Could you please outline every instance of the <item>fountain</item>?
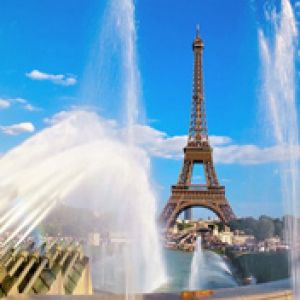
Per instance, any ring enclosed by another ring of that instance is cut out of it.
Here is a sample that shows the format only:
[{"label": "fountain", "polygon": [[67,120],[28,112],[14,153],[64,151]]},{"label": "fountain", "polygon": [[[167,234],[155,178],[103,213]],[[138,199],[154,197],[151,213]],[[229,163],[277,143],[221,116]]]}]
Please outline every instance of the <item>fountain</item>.
[{"label": "fountain", "polygon": [[196,245],[191,264],[191,268],[189,282],[189,289],[192,290],[227,287],[233,287],[237,286],[230,269],[227,264],[222,257],[215,253],[208,251],[202,249],[201,240],[201,236],[199,236],[196,241]]},{"label": "fountain", "polygon": [[265,11],[268,25],[271,29],[271,35],[267,35],[263,29],[259,29],[259,41],[263,71],[263,86],[265,110],[268,121],[267,126],[272,130],[275,143],[281,151],[281,156],[285,159],[280,162],[281,187],[285,209],[285,213],[290,216],[286,221],[286,238],[291,248],[290,264],[291,266],[291,274],[295,299],[299,299],[300,291],[300,274],[298,217],[300,213],[299,206],[299,169],[298,160],[299,154],[298,125],[298,121],[296,97],[296,69],[295,71],[298,36],[297,27],[295,16],[292,6],[289,0],[282,0],[280,9],[276,11],[276,7],[268,7]]},{"label": "fountain", "polygon": [[[202,283],[203,276],[204,274],[201,274],[200,269],[204,264],[204,259],[202,249],[202,245],[201,240],[202,240],[201,236],[198,236],[196,240],[195,249],[195,251],[192,259],[189,284],[189,289],[191,290],[195,290],[201,288],[198,283],[200,282]],[[200,276],[202,275],[202,279]]]},{"label": "fountain", "polygon": [[[96,112],[79,108],[58,113],[48,121],[49,126],[28,139],[20,145],[11,150],[0,159],[0,195],[4,195],[1,201],[0,209],[2,216],[0,220],[0,233],[10,232],[3,245],[14,243],[19,245],[59,202],[73,206],[89,208],[93,212],[98,212],[108,215],[110,220],[106,227],[110,232],[118,232],[129,242],[125,252],[120,255],[107,256],[105,251],[100,249],[94,268],[101,267],[105,270],[93,270],[93,287],[100,289],[110,280],[109,290],[121,292],[149,292],[159,287],[165,280],[165,275],[156,226],[156,200],[150,182],[150,160],[146,153],[135,144],[132,129],[139,117],[139,78],[136,60],[134,10],[133,0],[109,0],[100,36],[101,46],[106,52],[97,53],[98,57],[91,63],[86,72],[86,80],[81,89],[83,101],[99,106],[104,105],[103,92],[104,88],[98,68],[104,67],[104,62],[113,62],[102,57],[107,53],[106,37],[122,46],[117,53],[121,63],[117,70],[120,74],[121,89],[114,86],[114,89],[123,91],[116,106],[121,106],[126,116],[125,120],[117,121],[110,118],[100,117]],[[113,24],[114,35],[110,35],[104,30],[111,30],[109,24]],[[124,273],[126,284],[117,284],[123,281]],[[88,80],[89,76],[93,77],[94,83]],[[111,85],[105,90],[112,90]]]}]

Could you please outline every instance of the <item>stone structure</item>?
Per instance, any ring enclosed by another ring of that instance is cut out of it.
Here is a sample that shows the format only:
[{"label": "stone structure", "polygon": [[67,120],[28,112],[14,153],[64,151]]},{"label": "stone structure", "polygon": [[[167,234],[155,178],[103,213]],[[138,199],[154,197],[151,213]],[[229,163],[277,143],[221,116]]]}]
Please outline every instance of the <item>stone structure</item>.
[{"label": "stone structure", "polygon": [[34,295],[34,294],[61,295],[69,294],[76,295],[88,295],[92,294],[92,285],[89,264],[89,259],[84,255],[80,245],[73,242],[67,244],[55,242],[49,245],[44,244],[38,250],[31,246],[14,248],[5,248],[0,251],[0,297],[13,296],[21,294]]},{"label": "stone structure", "polygon": [[[227,223],[236,217],[235,216],[225,196],[225,187],[220,185],[214,167],[212,155],[212,148],[209,143],[206,119],[203,86],[202,63],[202,54],[204,46],[203,42],[199,35],[198,29],[196,36],[193,42],[194,62],[192,107],[189,131],[187,144],[184,149],[184,159],[182,169],[179,176],[177,184],[172,186],[171,191],[171,195],[168,202],[164,208],[160,218],[166,229],[173,226],[178,215],[183,211],[187,212],[185,218],[191,219],[191,208],[198,206],[207,208],[214,212],[219,217],[222,222]],[[197,164],[203,165],[205,177],[205,184],[192,184],[191,182],[193,167]]]}]

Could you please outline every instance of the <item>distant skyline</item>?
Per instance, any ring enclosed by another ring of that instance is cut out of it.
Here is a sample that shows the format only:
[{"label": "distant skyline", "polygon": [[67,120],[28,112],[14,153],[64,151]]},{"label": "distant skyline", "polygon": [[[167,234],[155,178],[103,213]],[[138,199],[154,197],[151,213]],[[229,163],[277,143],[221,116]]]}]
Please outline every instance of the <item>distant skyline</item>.
[{"label": "distant skyline", "polygon": [[[261,105],[261,65],[258,41],[258,29],[268,25],[263,14],[266,5],[273,3],[280,10],[280,1],[192,0],[188,1],[180,0],[166,1],[156,0],[137,0],[135,10],[137,33],[137,51],[141,82],[141,100],[145,116],[146,127],[141,127],[137,133],[141,145],[151,154],[153,183],[158,195],[160,209],[168,199],[170,185],[176,183],[180,171],[182,147],[185,143],[188,130],[191,104],[193,56],[191,46],[195,33],[196,24],[200,24],[200,34],[204,42],[204,83],[206,107],[210,140],[214,148],[214,157],[219,181],[226,186],[226,195],[236,214],[240,216],[268,214],[274,216],[283,215],[277,162],[282,159],[265,125]],[[40,0],[6,0],[1,3],[0,34],[0,151],[2,155],[48,125],[45,121],[61,111],[83,106],[91,106],[89,99],[84,99],[82,88],[92,51],[97,40],[105,13],[106,1],[90,0],[60,1]],[[120,103],[101,100],[97,103],[92,103],[102,117],[118,119]],[[300,1],[291,1],[297,20],[300,16]],[[297,83],[299,83],[299,54],[297,60]],[[107,76],[114,76],[113,66]],[[117,84],[110,89],[118,89]]]}]

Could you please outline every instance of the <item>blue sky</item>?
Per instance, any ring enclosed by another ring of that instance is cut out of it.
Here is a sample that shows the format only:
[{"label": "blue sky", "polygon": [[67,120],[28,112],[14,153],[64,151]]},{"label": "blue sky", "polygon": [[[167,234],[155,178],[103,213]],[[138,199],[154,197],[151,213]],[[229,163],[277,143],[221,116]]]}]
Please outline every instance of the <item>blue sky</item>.
[{"label": "blue sky", "polygon": [[[230,138],[229,146],[253,145],[259,149],[272,145],[272,141],[265,133],[260,106],[261,72],[257,33],[258,26],[265,26],[262,14],[266,1],[209,0],[171,0],[136,0],[137,47],[142,89],[142,101],[147,118],[148,125],[164,133],[169,137],[186,135],[188,131],[191,97],[193,59],[191,45],[195,32],[195,25],[200,23],[200,33],[205,43],[204,62],[204,80],[206,105],[209,133],[211,135]],[[97,40],[105,10],[106,1],[90,0],[57,1],[49,0],[3,0],[0,5],[0,129],[0,152],[4,153],[46,126],[44,119],[73,106],[86,104],[82,98],[81,87],[94,45]],[[238,216],[267,214],[278,216],[282,214],[281,200],[277,161],[254,157],[254,161],[234,159],[229,163],[230,151],[227,150],[225,159],[221,157],[222,145],[220,145],[216,160],[216,167],[219,179],[226,187],[227,196]],[[153,176],[160,200],[160,208],[168,198],[170,185],[176,183],[182,161],[175,154],[168,158],[163,155],[154,155],[152,167]],[[111,116],[108,108],[97,107],[103,114]],[[119,105],[117,101],[109,106],[115,108]],[[297,4],[293,1],[296,10]]]}]

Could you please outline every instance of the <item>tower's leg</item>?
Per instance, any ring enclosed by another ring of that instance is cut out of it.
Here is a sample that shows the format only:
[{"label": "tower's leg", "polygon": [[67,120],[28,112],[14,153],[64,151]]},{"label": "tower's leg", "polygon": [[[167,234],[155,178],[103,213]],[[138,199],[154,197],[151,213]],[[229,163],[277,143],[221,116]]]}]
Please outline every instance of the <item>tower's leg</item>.
[{"label": "tower's leg", "polygon": [[192,220],[192,208],[189,208],[185,210],[184,213],[184,219],[187,220]]}]

